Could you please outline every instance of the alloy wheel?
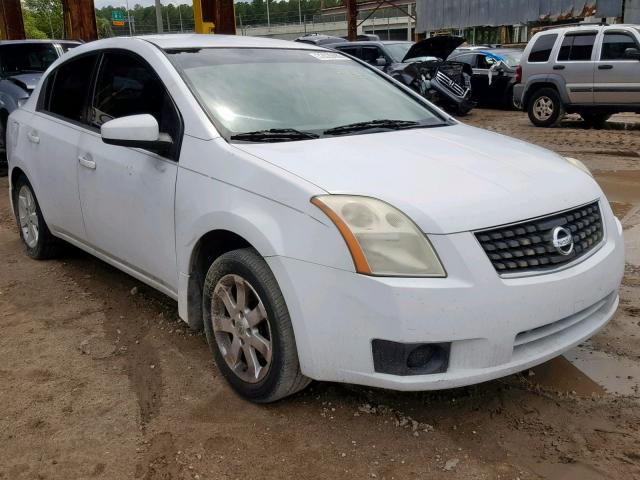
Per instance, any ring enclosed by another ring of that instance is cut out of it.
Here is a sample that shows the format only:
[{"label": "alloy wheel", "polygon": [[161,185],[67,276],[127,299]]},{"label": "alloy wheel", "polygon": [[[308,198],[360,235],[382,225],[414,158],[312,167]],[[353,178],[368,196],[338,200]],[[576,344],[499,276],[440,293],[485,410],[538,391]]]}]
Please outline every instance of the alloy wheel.
[{"label": "alloy wheel", "polygon": [[533,108],[533,112],[537,120],[544,122],[548,120],[552,117],[555,108],[554,103],[552,99],[546,96],[540,96],[535,102]]},{"label": "alloy wheel", "polygon": [[31,190],[27,185],[23,185],[20,189],[18,195],[18,210],[19,222],[23,237],[25,242],[29,248],[34,248],[38,245],[39,231],[39,227],[36,203],[35,199]]},{"label": "alloy wheel", "polygon": [[229,274],[220,279],[214,289],[211,305],[211,316],[213,330],[218,348],[229,368],[242,380],[249,383],[256,383],[262,380],[268,372],[272,362],[273,352],[271,329],[264,304],[255,290],[248,281],[239,275]]}]

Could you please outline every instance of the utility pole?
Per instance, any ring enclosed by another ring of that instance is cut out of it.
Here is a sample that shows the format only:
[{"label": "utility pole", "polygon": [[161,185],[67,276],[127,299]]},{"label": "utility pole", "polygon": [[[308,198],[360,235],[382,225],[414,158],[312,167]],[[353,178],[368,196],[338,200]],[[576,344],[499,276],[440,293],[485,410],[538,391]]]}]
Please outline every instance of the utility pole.
[{"label": "utility pole", "polygon": [[267,18],[268,28],[270,28],[271,27],[270,20],[269,4],[269,0],[266,0],[266,8]]},{"label": "utility pole", "polygon": [[156,18],[157,29],[157,33],[163,33],[163,28],[162,9],[161,0],[155,0]]},{"label": "utility pole", "polygon": [[181,4],[178,4],[179,21],[180,25],[180,30],[182,34],[184,32],[183,27],[183,22],[181,12]]},{"label": "utility pole", "polygon": [[301,24],[302,26],[302,21],[301,4],[301,0],[298,0],[299,19],[300,26]]},{"label": "utility pole", "polygon": [[133,29],[132,24],[131,17],[128,0],[126,0],[126,6],[127,12],[128,24],[130,36],[133,36]]},{"label": "utility pole", "polygon": [[169,34],[171,30],[170,23],[169,14],[169,10],[168,8],[166,12],[167,22],[167,31]]}]

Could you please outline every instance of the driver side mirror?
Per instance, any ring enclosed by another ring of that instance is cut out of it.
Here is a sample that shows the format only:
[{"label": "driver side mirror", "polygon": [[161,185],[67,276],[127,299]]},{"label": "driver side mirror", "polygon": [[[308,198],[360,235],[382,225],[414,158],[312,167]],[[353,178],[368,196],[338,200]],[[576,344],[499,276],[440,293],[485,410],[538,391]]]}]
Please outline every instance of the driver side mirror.
[{"label": "driver side mirror", "polygon": [[636,48],[627,48],[624,53],[624,57],[630,59],[640,60],[640,50]]},{"label": "driver side mirror", "polygon": [[385,57],[378,57],[376,61],[376,65],[380,67],[383,67],[387,65],[387,61]]},{"label": "driver side mirror", "polygon": [[168,134],[159,132],[159,126],[157,121],[151,114],[140,114],[117,118],[106,122],[101,127],[101,136],[104,143],[121,146],[146,149],[154,151],[166,151],[174,143]]}]

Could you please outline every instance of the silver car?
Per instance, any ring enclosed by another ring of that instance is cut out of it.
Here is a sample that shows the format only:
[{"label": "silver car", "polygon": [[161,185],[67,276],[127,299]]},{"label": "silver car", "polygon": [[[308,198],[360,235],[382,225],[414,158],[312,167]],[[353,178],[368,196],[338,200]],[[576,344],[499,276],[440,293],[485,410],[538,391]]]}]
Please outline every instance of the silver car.
[{"label": "silver car", "polygon": [[541,127],[551,127],[557,125],[567,113],[579,113],[588,125],[598,128],[602,126],[612,114],[623,112],[640,113],[640,25],[605,25],[591,24],[547,30],[536,34],[529,43],[523,55],[520,74],[521,80],[514,90],[514,102],[528,112],[532,124]]},{"label": "silver car", "polygon": [[17,41],[0,41],[0,173],[3,169],[7,119],[10,113],[21,106],[28,99],[44,72],[54,61],[71,48],[78,46],[80,42],[61,40],[21,40]]}]

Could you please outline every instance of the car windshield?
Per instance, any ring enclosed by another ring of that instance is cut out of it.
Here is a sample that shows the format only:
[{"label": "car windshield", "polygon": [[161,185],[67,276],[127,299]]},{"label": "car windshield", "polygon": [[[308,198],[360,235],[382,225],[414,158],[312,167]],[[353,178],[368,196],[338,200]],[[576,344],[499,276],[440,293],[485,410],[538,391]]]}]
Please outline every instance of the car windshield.
[{"label": "car windshield", "polygon": [[407,53],[410,49],[414,43],[408,42],[403,42],[401,43],[393,43],[385,45],[387,50],[394,61],[399,63],[403,60]]},{"label": "car windshield", "polygon": [[30,44],[17,44],[3,45],[0,49],[0,76],[7,77],[19,74],[44,72],[58,57],[58,53],[53,45],[48,43],[38,44]]},{"label": "car windshield", "polygon": [[183,50],[168,50],[168,54],[216,125],[227,136],[272,130],[293,130],[321,135],[328,130],[351,124],[384,120],[412,122],[419,126],[437,126],[446,124],[445,119],[374,71],[337,52],[329,51],[293,49],[204,48]]}]

